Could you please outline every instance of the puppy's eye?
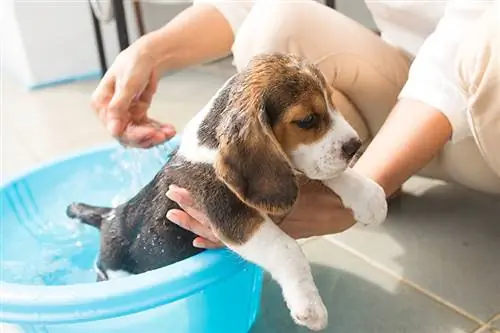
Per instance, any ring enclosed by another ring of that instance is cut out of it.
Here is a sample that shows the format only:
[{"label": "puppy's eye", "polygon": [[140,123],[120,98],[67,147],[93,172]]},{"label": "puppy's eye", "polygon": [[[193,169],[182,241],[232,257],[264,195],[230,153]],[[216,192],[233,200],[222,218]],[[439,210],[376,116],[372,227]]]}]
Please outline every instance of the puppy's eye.
[{"label": "puppy's eye", "polygon": [[300,128],[303,129],[310,129],[317,125],[318,120],[318,116],[316,114],[312,113],[305,117],[305,118],[300,120],[296,120],[294,123]]}]

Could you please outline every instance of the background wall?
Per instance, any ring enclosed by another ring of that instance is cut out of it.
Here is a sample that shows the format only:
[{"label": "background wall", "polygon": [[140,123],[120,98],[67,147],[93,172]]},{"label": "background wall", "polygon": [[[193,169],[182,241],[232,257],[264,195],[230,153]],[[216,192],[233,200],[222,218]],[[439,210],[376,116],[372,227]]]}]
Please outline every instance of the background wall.
[{"label": "background wall", "polygon": [[15,16],[14,5],[13,0],[0,0],[0,46],[1,62],[2,66],[1,71],[5,70],[16,75],[22,82],[27,82],[31,79],[31,75],[27,58],[19,26]]},{"label": "background wall", "polygon": [[[1,21],[3,62],[1,69],[18,79],[25,86],[32,87],[76,77],[95,76],[99,75],[99,65],[89,5],[86,1],[53,0],[49,1],[39,0],[0,0],[5,17]],[[105,41],[107,58],[111,60],[118,54],[118,45],[115,24],[111,23],[102,25],[103,37]],[[137,32],[130,1],[124,1],[129,25],[130,40],[134,40],[137,36]]]},{"label": "background wall", "polygon": [[[31,88],[64,81],[76,78],[97,77],[100,71],[89,6],[87,1],[51,0],[0,0],[0,32],[2,60],[2,71],[13,76],[25,86]],[[148,31],[158,29],[190,4],[190,0],[178,1],[158,0],[154,2],[146,2],[142,4],[145,25]],[[340,11],[368,26],[374,26],[370,16],[362,0],[337,0],[337,6]],[[111,22],[102,26],[103,38],[105,43],[108,65],[116,56],[119,50],[115,24]],[[131,0],[124,0],[125,9],[128,23],[129,38],[132,43],[138,36]]]}]

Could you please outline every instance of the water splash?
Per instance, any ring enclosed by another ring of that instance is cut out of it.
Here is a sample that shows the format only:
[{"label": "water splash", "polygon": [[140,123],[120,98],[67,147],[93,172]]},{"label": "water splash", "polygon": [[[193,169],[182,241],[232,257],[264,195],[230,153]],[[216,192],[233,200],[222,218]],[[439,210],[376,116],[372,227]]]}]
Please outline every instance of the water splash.
[{"label": "water splash", "polygon": [[[42,211],[36,216],[24,216],[19,226],[30,230],[17,233],[16,240],[19,244],[7,244],[12,257],[8,256],[0,262],[0,275],[4,281],[25,284],[58,285],[95,282],[94,262],[98,254],[99,238],[98,231],[66,217],[64,212],[68,202],[68,196],[60,196],[44,202]],[[161,168],[169,158],[174,145],[168,142],[148,150],[120,147],[111,154],[113,168],[106,168],[104,163],[101,165],[97,164],[88,169],[78,170],[61,184],[54,187],[49,193],[91,193],[95,204],[115,207],[124,202],[137,193]],[[6,244],[12,242],[0,235],[0,242]],[[30,249],[27,254],[19,253],[23,246]],[[103,188],[97,188],[101,183]],[[4,247],[0,246],[0,252]]]},{"label": "water splash", "polygon": [[122,182],[129,183],[128,192],[136,193],[138,191],[151,179],[153,175],[151,171],[155,173],[160,170],[170,157],[174,148],[173,144],[168,141],[164,143],[148,149],[133,148],[121,147],[117,149],[112,158],[117,167],[114,173],[124,181]]}]

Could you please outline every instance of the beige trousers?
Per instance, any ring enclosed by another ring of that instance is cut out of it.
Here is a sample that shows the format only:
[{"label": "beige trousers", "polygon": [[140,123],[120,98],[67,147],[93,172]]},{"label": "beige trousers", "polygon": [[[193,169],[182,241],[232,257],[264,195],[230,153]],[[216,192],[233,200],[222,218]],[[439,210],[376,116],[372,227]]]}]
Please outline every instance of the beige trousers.
[{"label": "beige trousers", "polygon": [[[363,138],[368,140],[376,134],[396,102],[399,93],[406,81],[411,61],[410,57],[387,43],[367,28],[330,8],[313,1],[267,1],[258,1],[240,29],[233,46],[233,53],[237,70],[243,68],[254,55],[264,52],[287,52],[299,54],[318,65],[334,90],[334,103]],[[462,74],[464,89],[470,90],[472,116],[475,127],[475,138],[466,139],[456,144],[449,143],[435,159],[421,171],[420,175],[458,183],[479,191],[500,194],[500,118],[500,82],[497,77],[496,84],[484,84],[485,80],[490,79],[494,72],[500,73],[500,33],[493,34],[486,26],[478,28],[483,37],[464,40],[463,59],[457,68]],[[471,52],[470,44],[484,51],[495,40],[497,53],[485,52]],[[491,19],[500,22],[500,15]],[[496,125],[484,125],[492,121]],[[496,57],[494,61],[486,56]]]}]

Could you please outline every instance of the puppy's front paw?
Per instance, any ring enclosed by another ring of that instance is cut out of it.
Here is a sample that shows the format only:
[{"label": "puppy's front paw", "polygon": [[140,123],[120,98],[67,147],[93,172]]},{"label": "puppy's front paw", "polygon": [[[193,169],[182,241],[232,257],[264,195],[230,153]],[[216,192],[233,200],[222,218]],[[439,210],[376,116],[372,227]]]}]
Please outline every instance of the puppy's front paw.
[{"label": "puppy's front paw", "polygon": [[340,197],[344,206],[352,210],[356,222],[366,225],[378,225],[385,221],[387,214],[387,202],[384,189],[371,179],[360,174],[351,169],[348,169],[336,178],[323,181],[325,185]]},{"label": "puppy's front paw", "polygon": [[317,290],[311,290],[308,292],[300,291],[300,296],[288,301],[292,318],[299,325],[307,327],[311,330],[318,331],[323,330],[328,325],[328,312]]},{"label": "puppy's front paw", "polygon": [[384,222],[387,216],[387,202],[384,190],[375,182],[367,178],[365,187],[363,186],[357,198],[352,198],[346,206],[350,207],[353,211],[356,222],[366,225],[379,225]]}]

